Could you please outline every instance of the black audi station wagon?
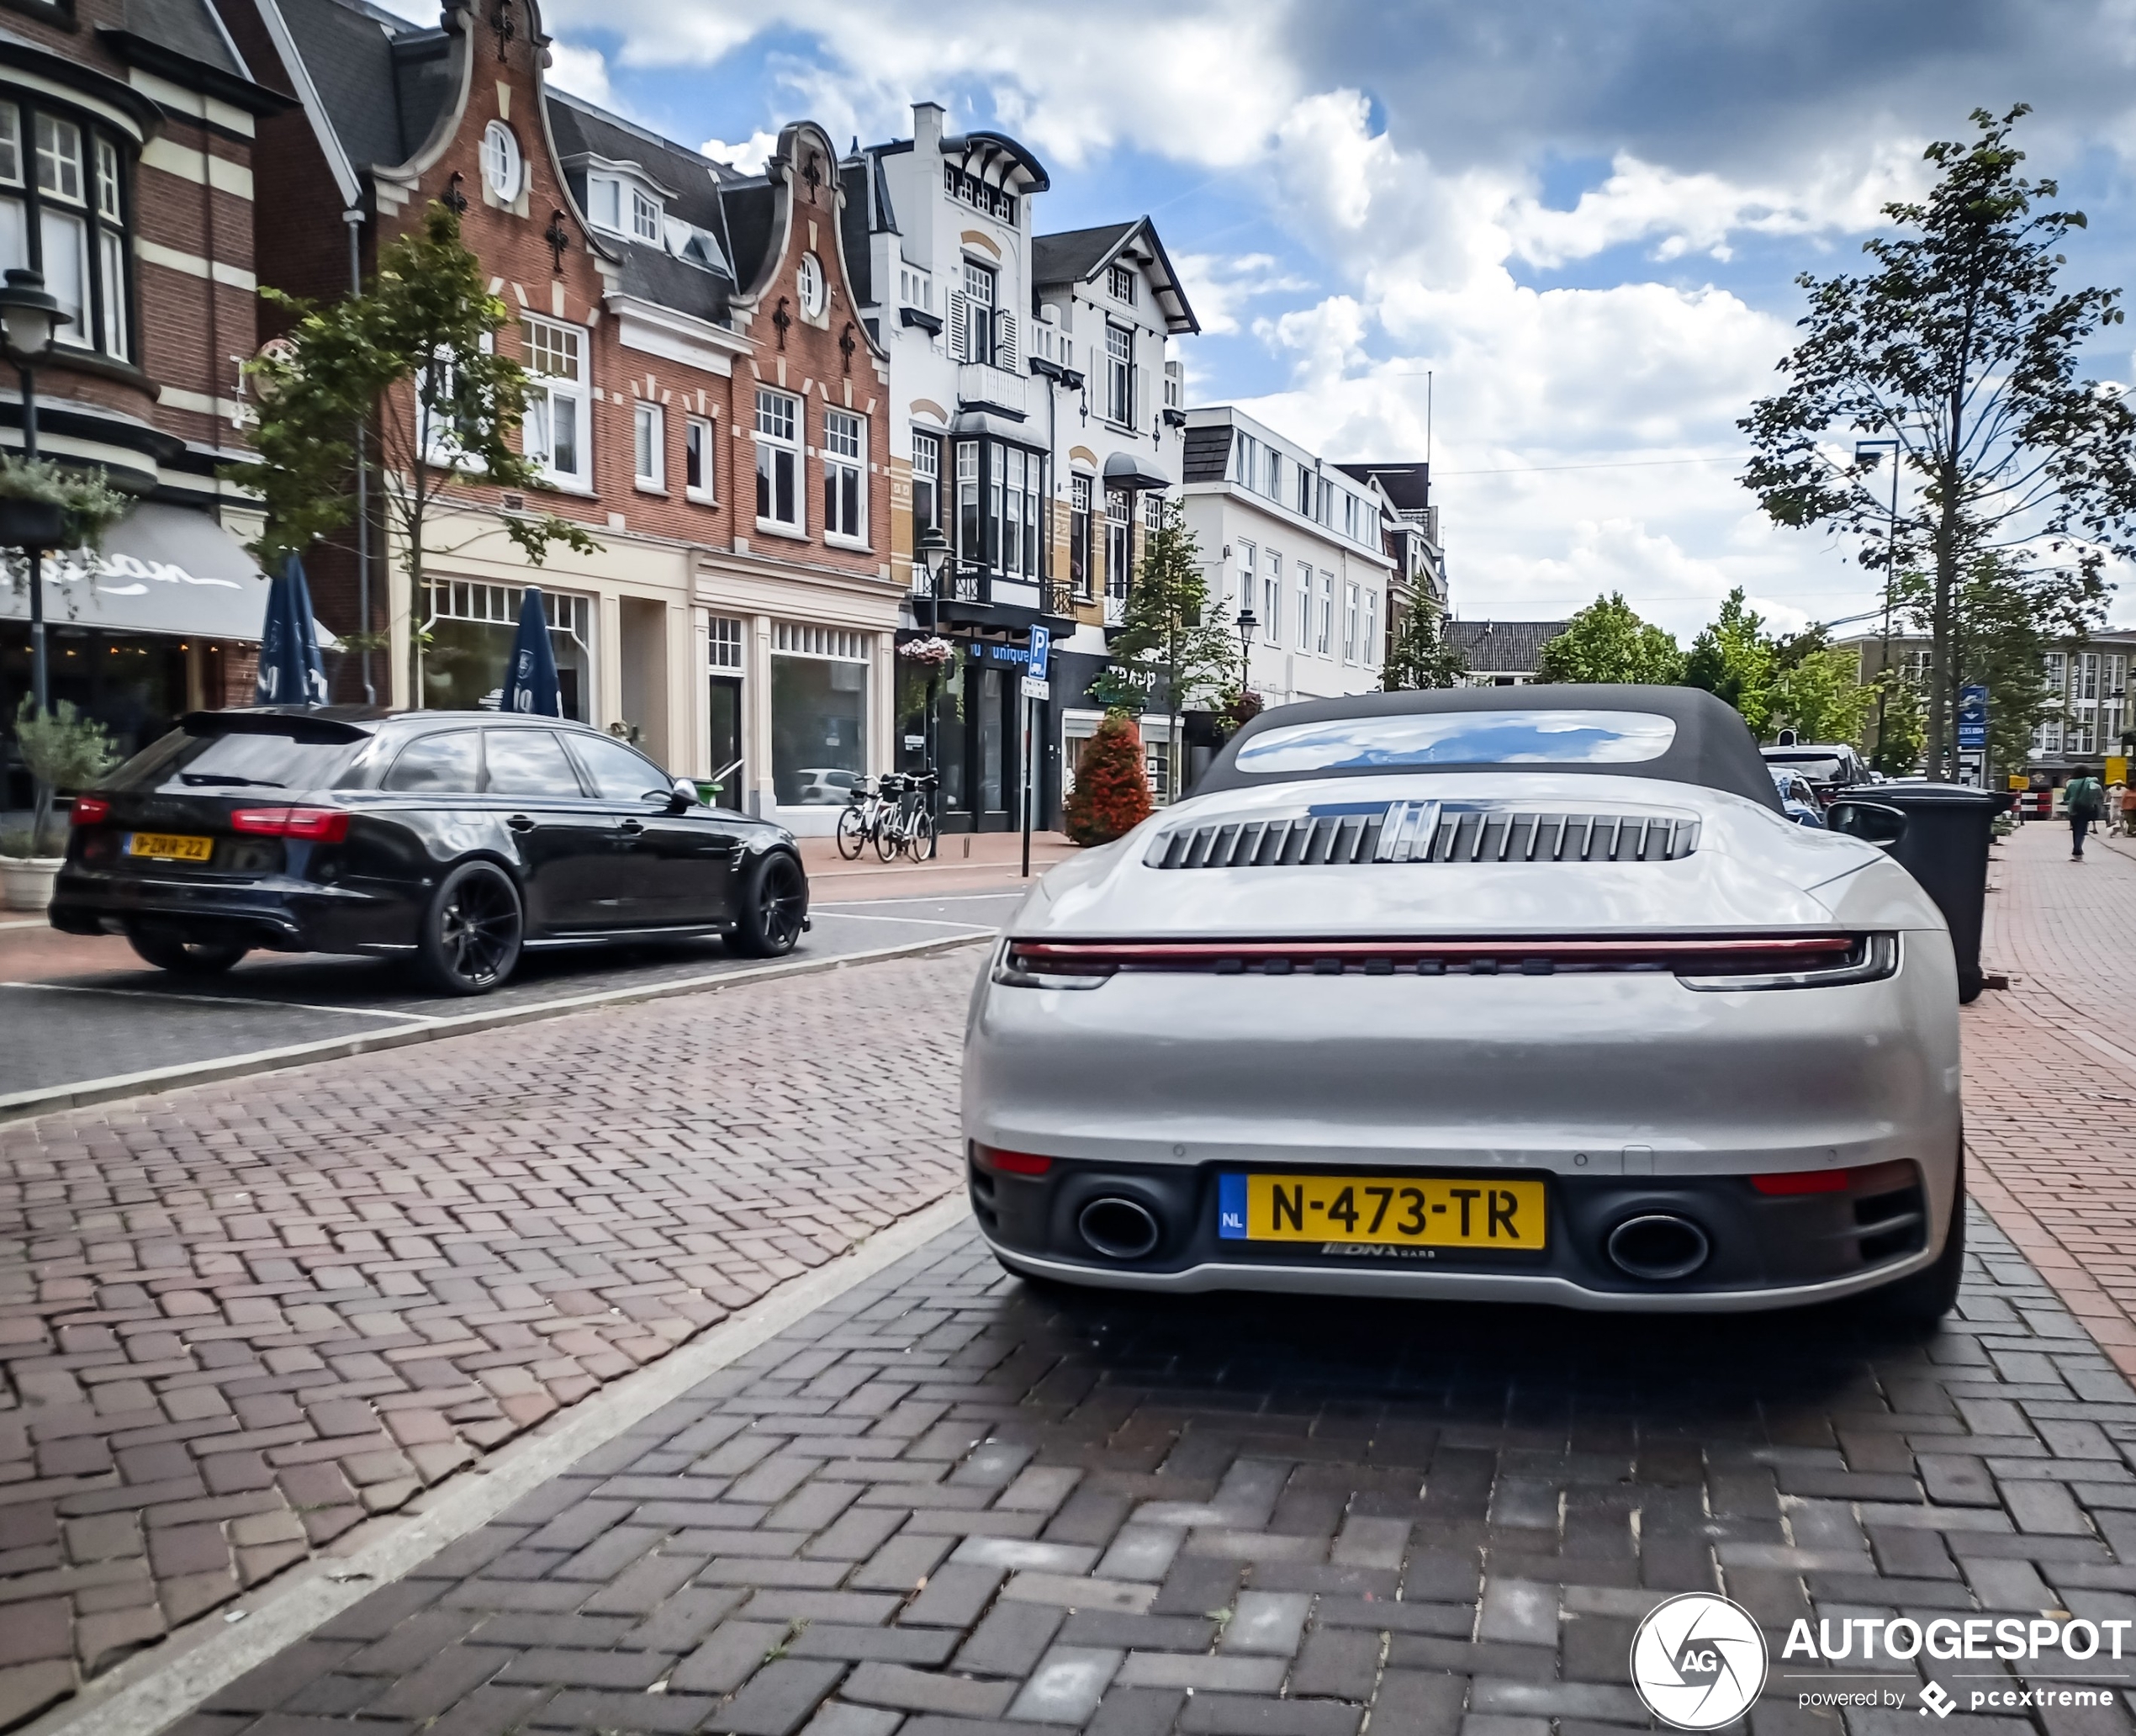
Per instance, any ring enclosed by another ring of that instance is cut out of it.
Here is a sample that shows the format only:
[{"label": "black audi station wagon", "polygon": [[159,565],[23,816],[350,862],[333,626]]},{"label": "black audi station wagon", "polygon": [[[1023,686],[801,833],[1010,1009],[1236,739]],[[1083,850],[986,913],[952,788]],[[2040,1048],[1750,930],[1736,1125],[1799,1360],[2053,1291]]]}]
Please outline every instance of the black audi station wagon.
[{"label": "black audi station wagon", "polygon": [[808,884],[791,834],[775,824],[702,804],[694,784],[671,777],[634,747],[583,724],[505,713],[262,707],[194,713],[76,800],[67,855],[50,908],[52,926],[71,934],[123,933],[150,964],[192,975],[224,972],[253,949],[410,957],[446,992],[482,994],[509,979],[522,951],[618,940],[720,935],[743,955],[771,957],[790,950],[807,925]]}]

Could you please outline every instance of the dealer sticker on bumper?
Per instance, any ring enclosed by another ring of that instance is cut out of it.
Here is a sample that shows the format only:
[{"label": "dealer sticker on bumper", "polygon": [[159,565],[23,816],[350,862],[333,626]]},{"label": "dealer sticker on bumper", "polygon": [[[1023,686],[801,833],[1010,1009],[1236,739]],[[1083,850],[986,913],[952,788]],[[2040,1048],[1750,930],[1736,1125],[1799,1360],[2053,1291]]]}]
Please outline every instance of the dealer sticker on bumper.
[{"label": "dealer sticker on bumper", "polygon": [[1536,1250],[1546,1246],[1546,1188],[1542,1182],[1454,1177],[1361,1176],[1311,1174],[1225,1174],[1219,1177],[1219,1239]]}]

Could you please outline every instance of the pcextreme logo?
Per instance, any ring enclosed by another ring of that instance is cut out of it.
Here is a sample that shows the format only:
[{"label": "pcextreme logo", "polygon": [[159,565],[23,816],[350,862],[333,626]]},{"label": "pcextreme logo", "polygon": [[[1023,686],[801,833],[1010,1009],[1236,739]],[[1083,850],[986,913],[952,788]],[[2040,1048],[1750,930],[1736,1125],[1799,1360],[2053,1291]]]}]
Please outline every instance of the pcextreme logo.
[{"label": "pcextreme logo", "polygon": [[1667,1600],[1648,1612],[1635,1633],[1631,1655],[1631,1679],[1642,1702],[1658,1719],[1679,1729],[1712,1731],[1742,1717],[1757,1698],[1767,1678],[1768,1654],[1764,1637],[1749,1612],[1726,1597],[1708,1593],[1686,1593]]}]

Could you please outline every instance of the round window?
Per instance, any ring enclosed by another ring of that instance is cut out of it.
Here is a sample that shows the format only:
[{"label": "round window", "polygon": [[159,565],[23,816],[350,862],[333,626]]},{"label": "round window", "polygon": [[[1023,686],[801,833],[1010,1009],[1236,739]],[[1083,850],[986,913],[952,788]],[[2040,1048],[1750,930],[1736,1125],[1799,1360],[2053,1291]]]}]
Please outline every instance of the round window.
[{"label": "round window", "polygon": [[493,194],[501,202],[515,202],[522,189],[524,179],[523,159],[515,135],[503,121],[492,121],[484,132],[482,147],[482,163],[485,180]]},{"label": "round window", "polygon": [[805,314],[812,318],[821,318],[827,304],[826,278],[819,259],[813,252],[804,255],[800,265],[798,277],[799,298]]}]

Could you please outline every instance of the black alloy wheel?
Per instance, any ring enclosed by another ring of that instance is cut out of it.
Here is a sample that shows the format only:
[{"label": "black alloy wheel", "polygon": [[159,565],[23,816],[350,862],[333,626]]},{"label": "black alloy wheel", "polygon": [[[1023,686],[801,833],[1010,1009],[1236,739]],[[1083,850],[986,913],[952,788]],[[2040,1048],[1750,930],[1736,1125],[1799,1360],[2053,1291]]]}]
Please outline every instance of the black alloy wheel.
[{"label": "black alloy wheel", "polygon": [[736,928],[729,937],[729,945],[745,956],[778,957],[792,950],[804,929],[810,891],[799,860],[782,850],[773,850],[758,858],[744,872]]},{"label": "black alloy wheel", "polygon": [[425,913],[418,945],[424,972],[435,987],[450,994],[478,995],[499,987],[509,978],[519,959],[524,934],[523,908],[516,887],[505,871],[488,861],[473,861],[456,868],[442,881]]},{"label": "black alloy wheel", "polygon": [[202,977],[225,974],[243,958],[250,949],[239,943],[207,942],[190,939],[181,930],[146,924],[137,924],[128,930],[129,943],[140,957],[157,968],[179,975]]}]

